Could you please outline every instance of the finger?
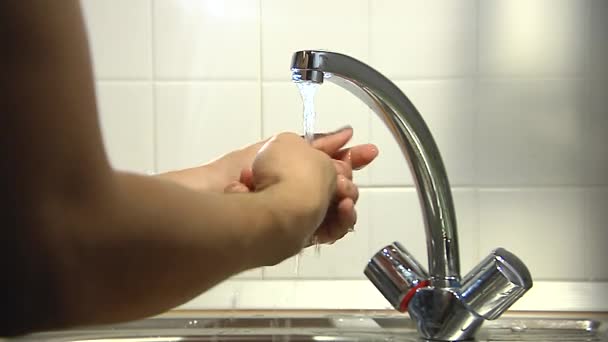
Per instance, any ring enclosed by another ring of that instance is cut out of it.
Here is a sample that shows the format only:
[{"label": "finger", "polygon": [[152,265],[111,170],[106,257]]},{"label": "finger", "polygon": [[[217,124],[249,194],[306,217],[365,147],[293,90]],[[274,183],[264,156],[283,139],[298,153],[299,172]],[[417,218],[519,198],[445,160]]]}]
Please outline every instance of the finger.
[{"label": "finger", "polygon": [[334,160],[334,164],[336,172],[338,175],[342,175],[349,179],[353,180],[352,179],[353,176],[352,169],[349,164],[346,163],[342,161]]},{"label": "finger", "polygon": [[338,240],[344,237],[348,232],[352,230],[356,221],[356,213],[354,203],[351,199],[348,198],[341,201],[338,205],[336,209],[336,213],[333,224],[329,226],[327,237],[329,239],[329,243],[333,243]]},{"label": "finger", "polygon": [[337,152],[341,148],[346,145],[353,135],[353,129],[350,127],[345,127],[334,132],[327,134],[320,134],[316,135],[312,143],[312,146],[319,150],[320,150],[331,156]]},{"label": "finger", "polygon": [[353,229],[356,223],[357,217],[354,201],[350,198],[346,198],[339,203],[337,209],[339,224],[339,226],[347,232]]},{"label": "finger", "polygon": [[350,164],[354,170],[358,170],[368,165],[377,157],[379,152],[377,147],[372,144],[363,144],[340,150],[331,157],[335,159],[341,160]]},{"label": "finger", "polygon": [[250,192],[250,189],[244,184],[237,181],[234,181],[224,188],[224,192],[227,193],[245,193]]},{"label": "finger", "polygon": [[249,190],[253,191],[254,189],[254,185],[253,172],[251,168],[246,168],[242,170],[241,171],[240,178],[240,182],[249,188]]},{"label": "finger", "polygon": [[347,198],[331,208],[322,226],[315,233],[318,243],[332,243],[340,239],[348,233],[353,228],[356,221],[356,213],[352,199]]},{"label": "finger", "polygon": [[352,199],[355,204],[357,201],[359,196],[359,192],[358,188],[352,181],[341,175],[338,176],[336,191],[336,197],[338,201],[348,198]]}]

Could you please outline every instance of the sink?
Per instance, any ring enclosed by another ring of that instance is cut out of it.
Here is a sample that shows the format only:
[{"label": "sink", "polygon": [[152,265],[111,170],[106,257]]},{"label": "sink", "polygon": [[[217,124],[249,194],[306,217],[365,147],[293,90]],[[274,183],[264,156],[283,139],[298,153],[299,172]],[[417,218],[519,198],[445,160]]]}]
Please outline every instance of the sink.
[{"label": "sink", "polygon": [[[407,315],[391,312],[333,312],[325,314],[317,312],[245,311],[232,312],[203,312],[166,315],[123,324],[82,328],[61,331],[38,333],[4,341],[26,341],[85,342],[127,342],[228,341],[312,341],[320,342],[329,341],[421,341],[414,322]],[[476,341],[608,341],[605,322],[608,321],[608,316],[602,315],[561,317],[553,315],[539,316],[532,315],[526,316],[506,314],[499,319],[487,322],[477,334]]]}]

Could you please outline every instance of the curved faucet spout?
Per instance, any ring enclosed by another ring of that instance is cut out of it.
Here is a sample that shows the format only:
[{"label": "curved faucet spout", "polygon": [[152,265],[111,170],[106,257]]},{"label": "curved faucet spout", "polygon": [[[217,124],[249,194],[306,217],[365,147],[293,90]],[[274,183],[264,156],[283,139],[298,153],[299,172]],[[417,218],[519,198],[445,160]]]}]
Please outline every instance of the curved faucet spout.
[{"label": "curved faucet spout", "polygon": [[333,52],[308,50],[296,52],[293,56],[291,67],[293,80],[297,82],[306,81],[321,83],[325,80],[335,83],[352,93],[367,104],[379,116],[395,138],[407,160],[417,188],[426,231],[429,268],[431,284],[437,287],[457,287],[460,280],[459,255],[455,212],[448,178],[437,146],[426,124],[417,110],[407,97],[391,81],[369,66],[351,57]]},{"label": "curved faucet spout", "polygon": [[395,138],[408,162],[417,188],[426,231],[429,268],[429,274],[401,244],[395,242],[384,247],[371,258],[366,267],[364,273],[396,310],[403,312],[408,311],[422,337],[431,340],[451,341],[470,340],[485,320],[496,319],[527,291],[532,287],[532,279],[526,266],[514,255],[502,248],[497,248],[461,280],[460,275],[456,220],[450,186],[438,148],[426,124],[412,103],[391,81],[369,66],[346,55],[323,51],[299,51],[294,54],[291,67],[293,81],[322,83],[328,80],[346,89],[369,105],[380,117]]}]

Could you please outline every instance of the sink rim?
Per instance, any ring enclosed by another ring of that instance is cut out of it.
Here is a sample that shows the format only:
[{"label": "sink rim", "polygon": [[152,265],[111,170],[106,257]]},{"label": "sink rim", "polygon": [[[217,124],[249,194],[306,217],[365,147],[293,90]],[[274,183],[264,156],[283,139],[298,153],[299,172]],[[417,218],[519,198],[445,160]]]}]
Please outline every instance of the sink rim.
[{"label": "sink rim", "polygon": [[[70,341],[136,337],[140,340],[145,337],[157,336],[210,336],[215,333],[227,336],[251,333],[251,336],[269,335],[312,336],[312,333],[331,336],[349,336],[393,334],[399,333],[403,335],[417,336],[415,325],[408,315],[389,310],[211,310],[187,311],[172,311],[156,316],[124,323],[96,326],[80,327],[64,330],[41,332],[14,339],[0,339],[0,341],[25,340],[31,341],[53,339],[60,341]],[[579,332],[608,341],[608,313],[560,312],[507,312],[495,321],[486,321],[477,335],[482,338],[491,332],[518,333],[552,331],[571,333]],[[242,323],[257,321],[264,324],[253,326],[238,326]],[[386,322],[399,322],[400,320],[406,324],[387,327]],[[299,324],[305,323],[326,322],[325,326],[310,324]],[[233,326],[226,326],[226,322],[233,322]],[[215,326],[209,326],[214,322],[221,322]]]}]

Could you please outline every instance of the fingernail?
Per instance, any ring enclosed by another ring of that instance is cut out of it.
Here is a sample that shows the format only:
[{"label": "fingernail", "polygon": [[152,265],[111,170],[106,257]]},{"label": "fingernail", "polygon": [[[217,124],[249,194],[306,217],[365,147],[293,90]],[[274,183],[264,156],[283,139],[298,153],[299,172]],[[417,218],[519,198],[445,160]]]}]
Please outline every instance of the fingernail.
[{"label": "fingernail", "polygon": [[373,145],[371,149],[372,152],[377,156],[379,154],[379,150],[378,150],[377,146]]},{"label": "fingernail", "polygon": [[347,229],[349,230],[346,231],[350,232],[354,232],[355,230],[354,226],[353,226]]}]

